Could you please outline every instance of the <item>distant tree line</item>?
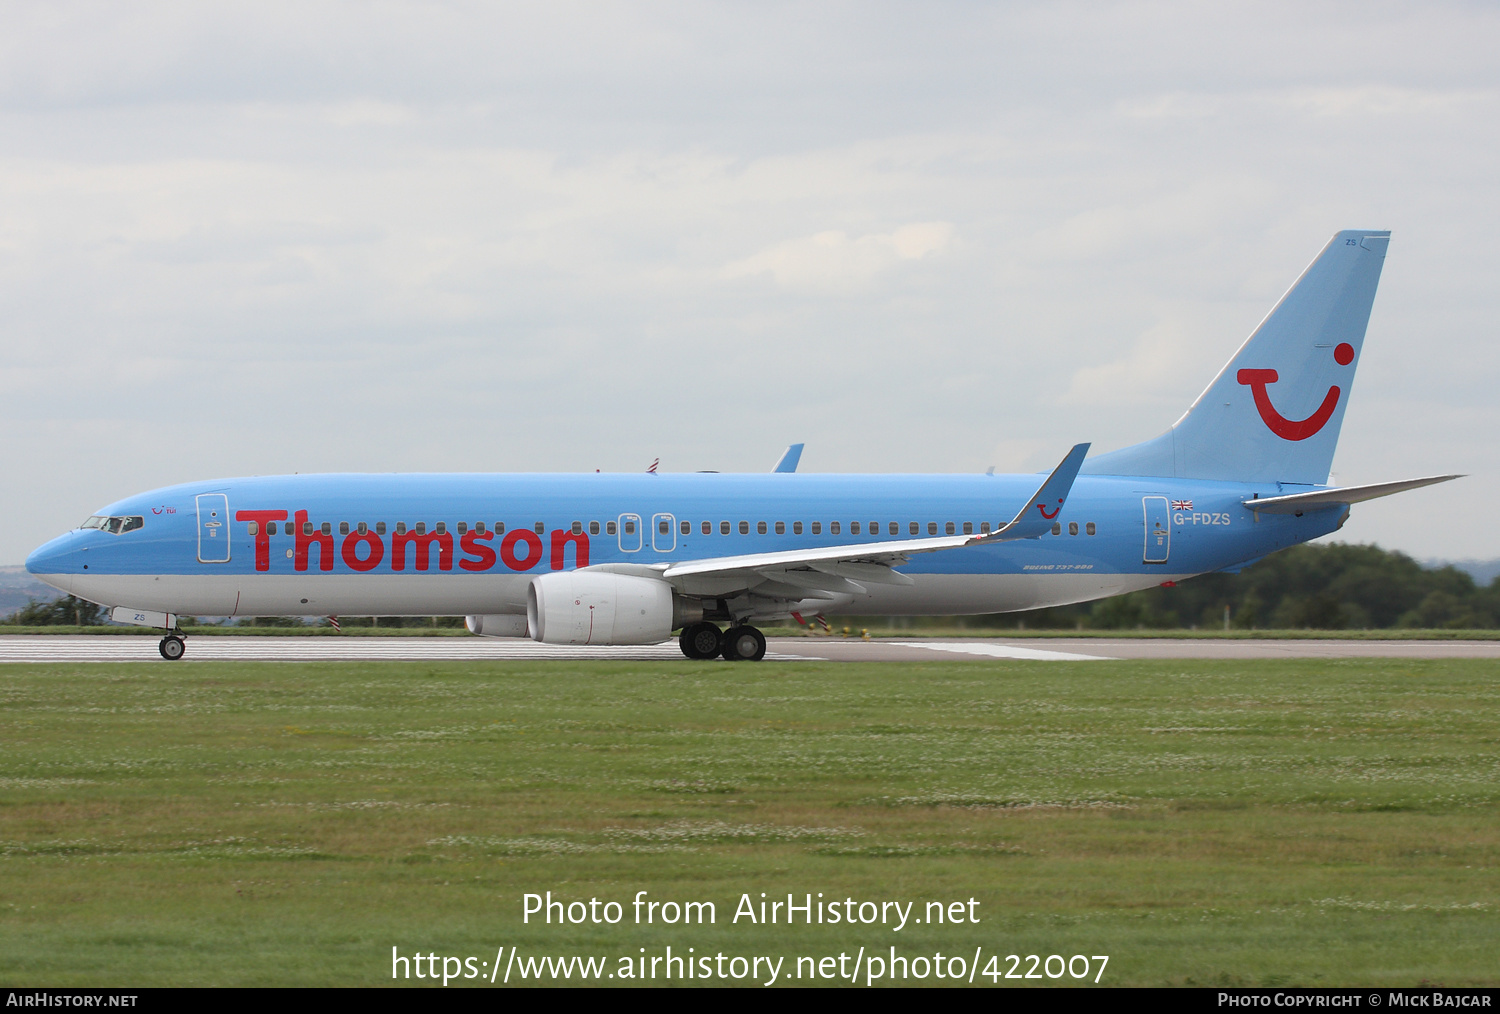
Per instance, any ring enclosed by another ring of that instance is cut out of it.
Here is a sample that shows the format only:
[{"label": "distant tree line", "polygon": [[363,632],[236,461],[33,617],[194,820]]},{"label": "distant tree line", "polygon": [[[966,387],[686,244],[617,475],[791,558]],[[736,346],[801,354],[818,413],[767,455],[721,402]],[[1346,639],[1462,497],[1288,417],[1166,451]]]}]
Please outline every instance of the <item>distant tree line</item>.
[{"label": "distant tree line", "polygon": [[[1409,556],[1372,545],[1335,543],[1299,545],[1273,554],[1235,574],[1215,573],[1193,578],[1174,587],[1159,587],[1085,604],[1026,612],[964,618],[964,626],[1054,629],[1223,628],[1226,616],[1233,629],[1372,629],[1407,628],[1490,629],[1500,627],[1500,577],[1480,588],[1469,574],[1452,566],[1425,569]],[[932,620],[933,625],[950,625],[952,620]]]},{"label": "distant tree line", "polygon": [[[1233,629],[1360,629],[1415,628],[1490,629],[1500,627],[1500,576],[1481,588],[1468,573],[1451,566],[1425,569],[1409,556],[1375,546],[1334,543],[1301,545],[1277,552],[1236,574],[1217,573],[1200,576],[1173,587],[1159,587],[1080,605],[1001,615],[911,620],[891,617],[891,623],[909,626],[931,625],[1047,629],[1219,628],[1227,623]],[[2,621],[14,625],[100,625],[106,621],[106,609],[68,595],[49,602],[32,601]],[[340,617],[342,627],[462,627],[463,617]],[[327,625],[327,620],[292,617],[261,617],[238,620],[240,624],[259,626]],[[848,622],[869,626],[873,618],[863,617]]]},{"label": "distant tree line", "polygon": [[105,624],[108,611],[103,607],[69,595],[55,600],[43,602],[29,600],[27,604],[1,621],[6,624],[32,626],[49,626],[60,625],[93,626]]}]

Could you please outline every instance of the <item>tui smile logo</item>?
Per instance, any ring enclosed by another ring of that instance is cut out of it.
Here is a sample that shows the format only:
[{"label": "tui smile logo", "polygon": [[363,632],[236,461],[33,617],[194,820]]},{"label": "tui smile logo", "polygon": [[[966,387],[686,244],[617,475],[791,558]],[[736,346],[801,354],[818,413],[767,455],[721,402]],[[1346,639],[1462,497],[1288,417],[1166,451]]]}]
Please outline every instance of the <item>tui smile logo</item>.
[{"label": "tui smile logo", "polygon": [[[1296,441],[1308,438],[1321,431],[1333,414],[1341,394],[1341,388],[1336,385],[1330,386],[1320,406],[1309,416],[1300,420],[1288,419],[1275,408],[1268,392],[1268,385],[1276,383],[1280,377],[1275,369],[1240,369],[1236,377],[1238,384],[1251,387],[1255,405],[1262,419],[1271,431],[1285,440]],[[1354,359],[1354,350],[1349,343],[1341,343],[1334,349],[1334,358],[1339,365],[1348,366]]]},{"label": "tui smile logo", "polygon": [[1049,514],[1044,504],[1039,502],[1035,505],[1043,517],[1048,520],[1054,519],[1059,512],[1064,501],[1059,498],[1057,507],[1053,508],[1052,512]]}]

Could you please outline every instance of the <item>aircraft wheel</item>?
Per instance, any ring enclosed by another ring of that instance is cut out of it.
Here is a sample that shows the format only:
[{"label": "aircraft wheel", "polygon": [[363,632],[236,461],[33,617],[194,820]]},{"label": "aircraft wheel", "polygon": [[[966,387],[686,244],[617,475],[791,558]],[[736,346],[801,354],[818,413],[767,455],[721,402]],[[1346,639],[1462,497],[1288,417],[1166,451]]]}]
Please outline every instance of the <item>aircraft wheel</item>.
[{"label": "aircraft wheel", "polygon": [[715,624],[705,621],[689,625],[680,633],[679,642],[681,650],[688,659],[705,660],[717,657],[721,651],[721,632]]},{"label": "aircraft wheel", "polygon": [[762,660],[766,652],[766,640],[763,634],[753,626],[746,625],[732,628],[724,633],[722,653],[725,659],[732,661],[744,660],[757,661]]},{"label": "aircraft wheel", "polygon": [[163,658],[172,661],[181,659],[185,652],[185,642],[182,637],[175,635],[168,635],[162,639],[159,645],[159,651]]}]

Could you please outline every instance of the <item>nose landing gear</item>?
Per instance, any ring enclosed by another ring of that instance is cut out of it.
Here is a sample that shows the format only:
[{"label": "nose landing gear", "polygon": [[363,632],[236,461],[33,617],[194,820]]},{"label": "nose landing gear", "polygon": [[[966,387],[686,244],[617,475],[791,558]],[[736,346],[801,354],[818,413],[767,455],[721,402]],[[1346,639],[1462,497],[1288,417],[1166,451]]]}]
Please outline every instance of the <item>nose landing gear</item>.
[{"label": "nose landing gear", "polygon": [[185,641],[183,637],[177,634],[169,634],[160,641],[159,652],[164,659],[171,661],[181,660],[185,652]]}]

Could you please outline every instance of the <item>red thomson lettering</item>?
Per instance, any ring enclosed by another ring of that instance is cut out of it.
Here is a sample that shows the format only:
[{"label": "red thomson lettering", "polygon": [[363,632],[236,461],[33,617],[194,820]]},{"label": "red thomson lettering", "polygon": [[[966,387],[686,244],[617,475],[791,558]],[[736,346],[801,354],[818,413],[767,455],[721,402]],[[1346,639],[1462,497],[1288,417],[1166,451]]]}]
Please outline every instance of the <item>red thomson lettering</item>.
[{"label": "red thomson lettering", "polygon": [[409,531],[405,533],[397,533],[392,536],[392,571],[401,571],[405,569],[405,551],[407,544],[414,544],[415,569],[419,571],[428,571],[430,562],[430,546],[435,542],[439,548],[439,571],[450,571],[453,566],[454,547],[452,537],[449,533],[435,531],[420,533]]},{"label": "red thomson lettering", "polygon": [[468,571],[475,572],[488,570],[494,566],[497,560],[495,551],[491,546],[480,544],[492,540],[493,532],[483,532],[471,531],[461,536],[460,541],[461,550],[478,558],[477,560],[461,559],[458,566]]},{"label": "red thomson lettering", "polygon": [[564,570],[564,550],[567,544],[572,543],[575,548],[575,568],[583,568],[589,566],[589,536],[582,533],[575,533],[565,529],[558,529],[551,532],[551,570]]},{"label": "red thomson lettering", "polygon": [[[502,541],[500,549],[500,560],[512,570],[523,571],[532,568],[541,560],[544,550],[541,538],[530,529],[516,529],[507,534]],[[528,550],[523,560],[516,555],[516,545],[523,542]]]},{"label": "red thomson lettering", "polygon": [[255,570],[260,571],[269,571],[269,533],[267,529],[267,521],[284,521],[288,513],[284,510],[242,510],[236,512],[235,520],[254,523],[258,526],[255,535]]},{"label": "red thomson lettering", "polygon": [[[343,542],[341,552],[345,564],[355,571],[366,572],[374,569],[383,559],[385,550],[383,541],[372,529],[364,532],[353,532]],[[366,543],[369,548],[367,556],[362,560],[358,555],[357,549],[360,543]]]},{"label": "red thomson lettering", "polygon": [[295,528],[294,571],[304,571],[308,569],[308,557],[309,547],[316,542],[319,548],[319,570],[332,571],[334,564],[334,541],[331,534],[322,532],[320,528],[314,528],[308,533],[308,511],[300,510],[294,514]]}]

